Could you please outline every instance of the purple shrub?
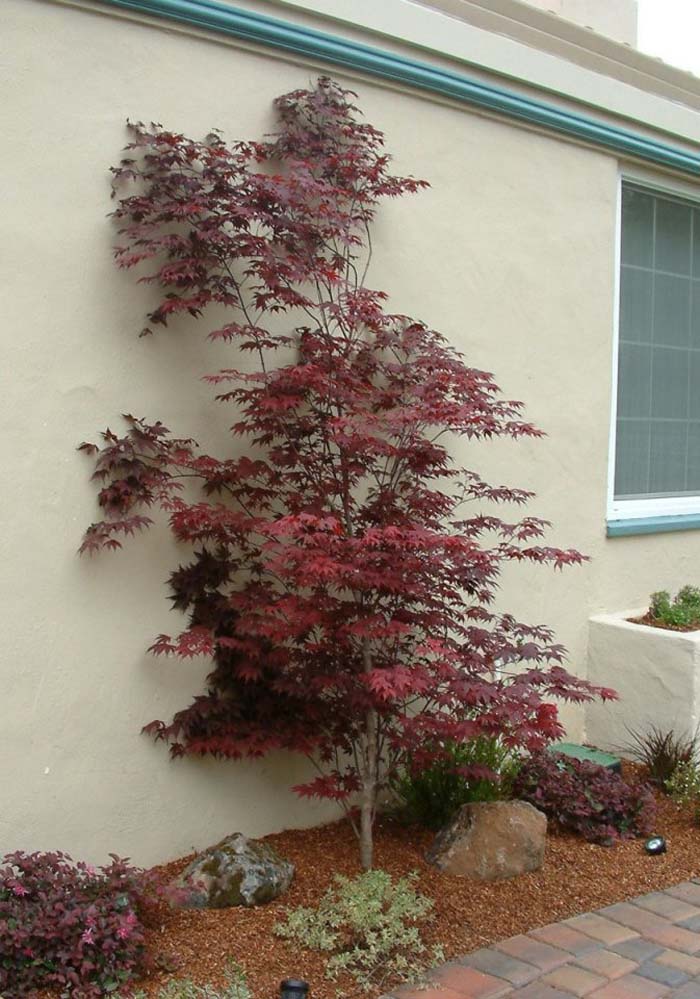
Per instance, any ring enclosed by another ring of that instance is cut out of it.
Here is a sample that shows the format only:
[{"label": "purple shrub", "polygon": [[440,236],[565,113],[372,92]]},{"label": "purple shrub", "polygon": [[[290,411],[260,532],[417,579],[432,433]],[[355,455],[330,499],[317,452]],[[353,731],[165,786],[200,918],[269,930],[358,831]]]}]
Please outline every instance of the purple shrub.
[{"label": "purple shrub", "polygon": [[525,761],[515,781],[513,796],[530,802],[563,829],[577,833],[590,842],[608,845],[619,839],[630,839],[652,833],[656,812],[656,804],[652,791],[645,785],[629,785],[617,774],[601,766],[554,753],[539,753]]}]

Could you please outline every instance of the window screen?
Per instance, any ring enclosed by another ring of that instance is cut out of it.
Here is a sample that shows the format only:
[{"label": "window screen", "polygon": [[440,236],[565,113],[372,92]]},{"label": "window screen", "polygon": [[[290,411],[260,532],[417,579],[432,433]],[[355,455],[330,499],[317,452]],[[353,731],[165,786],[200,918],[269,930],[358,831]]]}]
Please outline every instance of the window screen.
[{"label": "window screen", "polygon": [[618,392],[614,499],[644,499],[700,494],[700,206],[630,185],[623,185]]}]

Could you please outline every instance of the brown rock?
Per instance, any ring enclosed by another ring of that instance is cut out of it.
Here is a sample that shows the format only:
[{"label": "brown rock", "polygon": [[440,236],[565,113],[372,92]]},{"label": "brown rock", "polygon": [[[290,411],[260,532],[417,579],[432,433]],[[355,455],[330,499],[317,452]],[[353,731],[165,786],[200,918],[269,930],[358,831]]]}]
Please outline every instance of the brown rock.
[{"label": "brown rock", "polygon": [[437,835],[427,855],[427,860],[446,873],[487,881],[506,879],[541,868],[544,858],[547,820],[544,814],[527,802],[516,801],[470,803],[463,806],[453,821]]}]

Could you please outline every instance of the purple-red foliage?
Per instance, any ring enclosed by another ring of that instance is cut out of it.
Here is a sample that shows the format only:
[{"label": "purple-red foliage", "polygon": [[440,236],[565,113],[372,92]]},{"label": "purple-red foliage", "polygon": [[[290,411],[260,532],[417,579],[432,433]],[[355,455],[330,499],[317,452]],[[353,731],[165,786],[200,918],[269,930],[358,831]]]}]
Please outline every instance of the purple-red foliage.
[{"label": "purple-red foliage", "polygon": [[649,835],[653,830],[656,813],[656,801],[650,788],[644,784],[629,784],[617,773],[588,761],[580,761],[557,753],[545,752],[534,755],[524,763],[516,779],[513,791],[515,797],[529,801],[562,828],[575,832],[591,842],[608,845],[619,839],[628,839]]},{"label": "purple-red foliage", "polygon": [[[577,701],[612,694],[573,677],[560,665],[565,654],[546,627],[525,625],[492,605],[501,567],[510,560],[561,566],[582,562],[581,554],[541,543],[546,522],[527,515],[506,521],[487,508],[495,504],[522,505],[530,492],[488,482],[454,463],[447,441],[542,436],[521,417],[521,404],[502,399],[490,374],[468,366],[442,335],[418,320],[385,311],[386,295],[364,285],[371,249],[369,226],[382,199],[416,191],[426,182],[391,175],[381,132],[359,121],[349,93],[323,77],[314,89],[295,91],[275,101],[282,128],[270,141],[226,144],[217,133],[200,143],[156,126],[133,125],[129,156],[114,171],[117,184],[130,187],[113,212],[123,240],[115,255],[120,266],[152,265],[142,279],[163,291],[146,333],[183,314],[199,318],[209,306],[225,307],[230,317],[209,336],[254,359],[244,372],[232,367],[207,376],[231,426],[231,452],[215,457],[160,425],[129,416],[124,437],[107,430],[101,446],[81,446],[95,457],[103,519],[88,529],[82,551],[121,546],[120,538],[150,525],[149,509],[166,511],[174,538],[192,548],[192,555],[168,580],[174,607],[189,615],[183,634],[156,638],[154,653],[212,657],[207,690],[168,721],[153,721],[145,730],[169,743],[172,753],[237,758],[283,749],[310,755],[320,776],[297,791],[345,802],[360,789],[365,827],[372,821],[377,791],[400,756],[435,754],[446,742],[499,733],[509,745],[536,749],[562,733],[551,697]],[[186,499],[182,485],[200,482],[202,498]]]},{"label": "purple-red foliage", "polygon": [[1,858],[6,867],[0,868],[0,994],[8,999],[45,989],[54,989],[77,996],[96,996],[124,985],[145,966],[144,935],[141,916],[156,888],[152,878],[113,855],[112,864],[96,869],[82,862],[74,863],[63,853],[32,853],[16,852]]}]

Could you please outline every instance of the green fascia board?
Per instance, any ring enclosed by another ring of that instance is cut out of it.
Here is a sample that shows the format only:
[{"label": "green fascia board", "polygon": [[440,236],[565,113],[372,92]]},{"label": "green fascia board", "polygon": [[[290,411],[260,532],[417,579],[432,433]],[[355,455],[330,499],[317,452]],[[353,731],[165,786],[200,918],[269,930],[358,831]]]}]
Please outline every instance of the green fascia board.
[{"label": "green fascia board", "polygon": [[374,47],[258,13],[244,10],[213,0],[100,0],[103,4],[142,14],[152,15],[283,51],[305,56],[440,95],[594,145],[695,176],[700,176],[700,155],[600,121],[580,113],[569,112],[543,101],[527,98],[507,89],[487,84],[462,73],[449,70]]},{"label": "green fascia board", "polygon": [[628,536],[688,530],[700,528],[700,514],[689,514],[687,515],[661,516],[654,517],[613,520],[607,522],[607,537]]},{"label": "green fascia board", "polygon": [[621,771],[621,761],[617,756],[594,748],[577,744],[565,743],[555,743],[548,746],[548,752],[557,753],[579,760],[587,761],[617,772]]}]

